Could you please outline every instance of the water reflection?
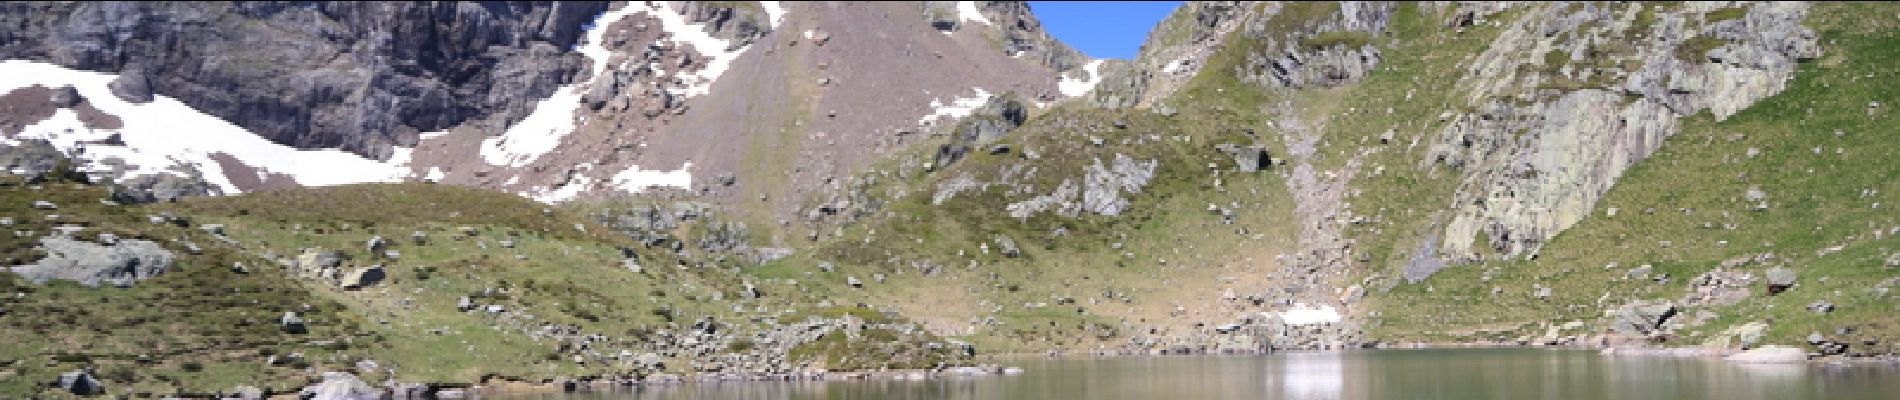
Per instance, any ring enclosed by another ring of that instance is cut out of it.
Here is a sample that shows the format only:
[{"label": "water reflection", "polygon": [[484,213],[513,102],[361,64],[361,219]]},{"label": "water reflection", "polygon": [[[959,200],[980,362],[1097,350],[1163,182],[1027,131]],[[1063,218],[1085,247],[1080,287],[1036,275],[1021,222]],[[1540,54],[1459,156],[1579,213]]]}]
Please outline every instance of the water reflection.
[{"label": "water reflection", "polygon": [[1148,357],[1058,359],[1028,358],[1005,361],[1028,369],[1022,376],[965,378],[928,381],[776,382],[697,383],[605,393],[561,394],[513,397],[572,400],[641,399],[934,399],[957,400],[998,399],[1289,399],[1675,399],[1889,399],[1900,392],[1900,366],[1745,365],[1700,358],[1606,357],[1591,351],[1505,349],[1472,349],[1286,353],[1267,356]]},{"label": "water reflection", "polygon": [[1315,353],[1289,353],[1278,359],[1283,362],[1277,370],[1269,370],[1267,375],[1270,381],[1279,381],[1284,390],[1284,397],[1277,397],[1297,400],[1318,399],[1339,399],[1344,385],[1344,377],[1341,352],[1317,352]]}]

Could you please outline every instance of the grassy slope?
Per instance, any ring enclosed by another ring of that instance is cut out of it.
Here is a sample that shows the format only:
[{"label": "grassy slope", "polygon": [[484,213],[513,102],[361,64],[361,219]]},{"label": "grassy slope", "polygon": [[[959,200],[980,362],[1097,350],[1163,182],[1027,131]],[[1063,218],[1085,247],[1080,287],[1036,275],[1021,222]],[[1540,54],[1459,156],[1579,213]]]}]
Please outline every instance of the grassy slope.
[{"label": "grassy slope", "polygon": [[[35,199],[60,203],[62,219],[130,238],[155,238],[183,257],[170,272],[129,289],[83,287],[63,282],[34,285],[0,273],[0,292],[27,294],[0,300],[0,335],[17,339],[0,344],[0,397],[24,397],[60,372],[93,367],[113,393],[203,394],[249,384],[275,391],[296,390],[321,371],[353,371],[372,383],[392,378],[407,382],[475,382],[490,374],[528,379],[639,372],[628,364],[574,363],[549,340],[533,339],[525,333],[544,323],[570,325],[615,338],[614,347],[649,341],[648,331],[670,328],[669,318],[686,321],[710,315],[743,330],[760,327],[749,317],[799,318],[805,297],[794,287],[762,283],[765,299],[739,300],[742,278],[726,268],[687,268],[669,253],[642,248],[643,274],[622,269],[619,247],[631,242],[563,210],[553,210],[511,194],[445,185],[358,185],[281,191],[144,206],[104,206],[104,190],[88,186],[0,187],[0,215],[15,217],[17,229],[47,230],[41,212],[27,207]],[[345,291],[319,279],[298,278],[272,260],[292,257],[301,248],[337,249],[347,254],[346,268],[384,264],[389,276],[384,282],[363,290]],[[532,321],[455,309],[462,296],[534,315]],[[394,241],[399,260],[375,260],[365,249],[365,241],[375,234]],[[281,334],[275,318],[297,309],[312,327],[308,334]],[[143,216],[163,212],[190,217],[193,228],[151,224]],[[822,357],[896,345],[875,339],[805,357]],[[300,353],[307,362],[265,367],[267,356]],[[219,223],[236,243],[228,245],[196,228]],[[375,360],[382,368],[375,374],[353,368],[358,360]],[[204,255],[183,255],[185,240],[207,248]],[[250,267],[249,274],[237,274],[227,267],[238,260]],[[834,366],[879,367],[861,355],[858,362]],[[691,363],[667,363],[674,372],[690,372]],[[425,245],[408,239],[415,230],[429,235]],[[7,248],[21,250],[27,243],[16,240]],[[514,248],[501,248],[501,240],[514,240]],[[461,227],[474,228],[476,235],[463,235]]]},{"label": "grassy slope", "polygon": [[[1638,298],[1675,299],[1688,293],[1686,281],[1727,259],[1772,251],[1803,275],[1798,288],[1773,298],[1757,295],[1739,304],[1714,310],[1720,317],[1689,333],[1691,343],[1738,322],[1769,321],[1771,342],[1793,344],[1810,332],[1834,332],[1836,327],[1859,325],[1865,337],[1891,343],[1900,327],[1893,313],[1899,302],[1872,289],[1900,273],[1879,265],[1900,244],[1889,235],[1876,240],[1871,231],[1900,225],[1889,208],[1900,199],[1900,169],[1888,161],[1900,145],[1890,132],[1895,120],[1888,107],[1868,109],[1869,100],[1889,104],[1895,99],[1893,63],[1900,59],[1893,28],[1891,5],[1819,3],[1807,24],[1821,33],[1827,57],[1803,64],[1788,90],[1719,123],[1705,114],[1686,119],[1683,131],[1667,141],[1660,152],[1630,169],[1589,218],[1550,242],[1539,260],[1453,267],[1419,285],[1401,285],[1382,299],[1384,336],[1393,339],[1448,339],[1483,328],[1528,330],[1464,338],[1511,338],[1541,330],[1533,327],[1543,321],[1592,320],[1600,315],[1599,298],[1608,292],[1608,306]],[[1667,283],[1622,279],[1625,269],[1647,263],[1674,278]],[[1741,194],[1755,184],[1768,193],[1771,210],[1751,212]],[[1822,315],[1801,308],[1819,298],[1838,304],[1839,311]],[[1556,287],[1553,299],[1538,302],[1527,295],[1533,283]],[[1759,148],[1764,154],[1751,160],[1744,155],[1748,148]],[[1841,251],[1821,256],[1820,249],[1841,244]],[[1489,283],[1479,279],[1486,270],[1495,271]],[[1504,287],[1505,295],[1491,296],[1492,287]],[[1621,209],[1617,217],[1605,217],[1608,208]],[[1862,197],[1863,189],[1877,190],[1879,195]],[[1615,262],[1622,267],[1608,271],[1601,266]],[[1765,266],[1743,267],[1759,275]]]}]

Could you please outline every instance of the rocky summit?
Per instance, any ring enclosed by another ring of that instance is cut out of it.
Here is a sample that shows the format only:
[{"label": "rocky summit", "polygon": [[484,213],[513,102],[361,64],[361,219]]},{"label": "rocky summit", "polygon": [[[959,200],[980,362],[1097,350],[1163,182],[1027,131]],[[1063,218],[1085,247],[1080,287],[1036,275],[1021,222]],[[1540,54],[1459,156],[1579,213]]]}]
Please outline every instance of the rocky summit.
[{"label": "rocky summit", "polygon": [[1722,355],[1743,363],[1894,359],[1900,340],[1900,171],[1895,105],[1900,95],[1900,6],[1880,2],[1185,2],[1157,25],[1120,27],[1150,32],[1134,59],[1095,59],[1051,35],[1029,2],[0,2],[0,280],[0,396],[413,398],[723,380],[917,379],[1019,373],[996,354],[1164,355],[1445,345],[1584,346],[1614,354]]}]

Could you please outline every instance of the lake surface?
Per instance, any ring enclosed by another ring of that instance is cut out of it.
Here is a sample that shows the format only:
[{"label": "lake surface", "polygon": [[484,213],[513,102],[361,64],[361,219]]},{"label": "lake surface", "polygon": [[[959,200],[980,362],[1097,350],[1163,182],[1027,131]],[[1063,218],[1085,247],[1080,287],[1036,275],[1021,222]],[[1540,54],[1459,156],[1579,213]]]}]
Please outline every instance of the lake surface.
[{"label": "lake surface", "polygon": [[1719,359],[1605,356],[1591,350],[1494,349],[1433,349],[1292,353],[1258,356],[1181,356],[1047,359],[1029,358],[1006,360],[1003,364],[1024,367],[1026,374],[924,381],[763,382],[687,383],[673,386],[627,389],[615,392],[542,395],[522,398],[577,400],[640,399],[1098,399],[1448,399],[1900,399],[1900,366],[1863,364],[1827,365],[1806,364],[1754,365],[1728,363]]}]

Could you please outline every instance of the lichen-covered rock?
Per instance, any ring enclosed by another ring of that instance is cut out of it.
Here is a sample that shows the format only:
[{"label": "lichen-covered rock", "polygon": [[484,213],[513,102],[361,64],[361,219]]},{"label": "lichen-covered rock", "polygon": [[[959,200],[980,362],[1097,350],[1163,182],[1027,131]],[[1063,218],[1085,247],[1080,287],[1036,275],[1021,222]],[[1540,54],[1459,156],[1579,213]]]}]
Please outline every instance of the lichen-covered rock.
[{"label": "lichen-covered rock", "polygon": [[139,281],[152,278],[164,273],[173,265],[174,257],[170,251],[151,241],[131,239],[122,239],[110,246],[77,240],[66,236],[57,235],[41,237],[40,247],[48,256],[31,264],[12,267],[8,270],[35,283],[44,283],[51,280],[66,280],[78,282],[83,285],[96,287],[103,283],[118,286],[130,286]]}]

